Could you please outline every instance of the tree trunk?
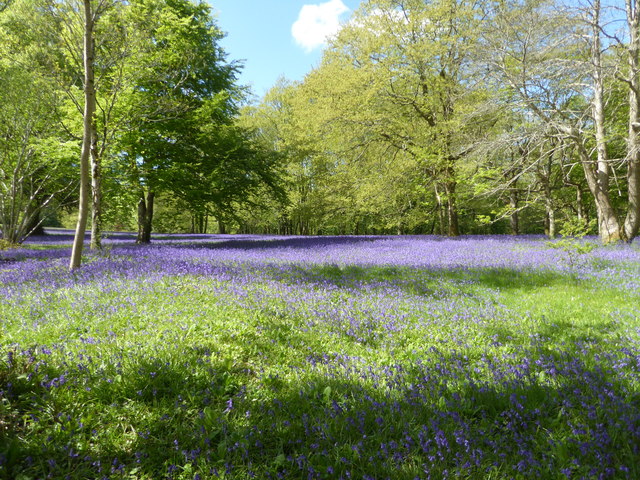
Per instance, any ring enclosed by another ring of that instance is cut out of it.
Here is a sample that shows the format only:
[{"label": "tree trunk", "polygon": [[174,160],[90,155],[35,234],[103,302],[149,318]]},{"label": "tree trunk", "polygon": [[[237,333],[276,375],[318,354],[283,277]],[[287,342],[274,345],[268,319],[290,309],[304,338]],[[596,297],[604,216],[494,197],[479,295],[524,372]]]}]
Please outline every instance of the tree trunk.
[{"label": "tree trunk", "polygon": [[556,237],[556,230],[555,211],[550,201],[546,201],[545,204],[546,213],[545,214],[545,233],[548,237],[552,239]]},{"label": "tree trunk", "polygon": [[627,213],[624,223],[624,233],[626,240],[630,242],[637,236],[640,226],[640,6],[638,0],[626,0],[627,23],[629,31],[628,60],[630,73],[629,82],[629,107],[627,151],[628,207]]},{"label": "tree trunk", "polygon": [[94,250],[101,250],[102,246],[102,190],[101,185],[102,181],[102,177],[101,159],[97,149],[97,129],[94,121],[91,146],[91,180],[92,202],[92,212],[91,239],[90,248]]},{"label": "tree trunk", "polygon": [[[146,213],[147,209],[145,196],[143,191],[141,191],[139,197],[137,208],[138,220],[138,232],[136,242],[137,244],[143,243],[144,231],[144,226],[146,218]],[[193,232],[193,222],[192,224],[192,234]]]},{"label": "tree trunk", "polygon": [[30,205],[27,210],[27,223],[25,229],[24,229],[28,236],[35,235],[39,236],[45,234],[44,228],[42,224],[43,221],[41,217],[41,210],[39,206],[42,202],[37,201],[37,205],[35,207]]},{"label": "tree trunk", "polygon": [[439,224],[439,234],[443,236],[445,235],[445,228],[446,222],[442,197],[440,194],[437,183],[435,185],[435,193],[437,204],[437,213]]},{"label": "tree trunk", "polygon": [[593,196],[597,211],[598,229],[601,242],[605,244],[618,242],[624,239],[625,233],[619,222],[609,194],[609,179],[608,166],[599,162],[593,161],[588,150],[585,146],[583,136],[575,129],[570,128],[566,130],[570,138],[576,147],[581,165],[590,191]]},{"label": "tree trunk", "polygon": [[[635,145],[634,150],[628,161],[628,169],[627,173],[628,185],[628,209],[624,224],[624,233],[626,241],[631,242],[638,234],[640,223],[640,155],[637,153],[640,152],[640,141],[634,140]],[[637,138],[638,133],[634,134]]]},{"label": "tree trunk", "polygon": [[460,236],[456,199],[456,181],[449,179],[445,184],[445,188],[447,204],[448,236]]},{"label": "tree trunk", "polygon": [[594,97],[592,103],[592,113],[595,126],[596,146],[597,157],[595,171],[583,144],[579,145],[581,158],[587,181],[595,199],[598,213],[598,224],[600,237],[603,243],[617,242],[624,238],[624,232],[621,228],[614,208],[611,202],[609,190],[610,171],[607,150],[607,135],[605,124],[604,75],[602,63],[602,50],[600,38],[600,0],[594,0],[592,10],[592,58],[594,85]]},{"label": "tree trunk", "polygon": [[580,222],[588,223],[588,220],[586,216],[584,205],[583,193],[580,185],[576,185],[576,205],[577,217]]},{"label": "tree trunk", "polygon": [[94,80],[94,40],[93,36],[94,26],[94,20],[90,0],[84,0],[84,46],[83,50],[84,72],[84,98],[85,102],[83,116],[83,136],[80,163],[80,185],[78,217],[70,262],[70,270],[78,268],[81,263],[85,232],[87,222],[90,191],[90,169],[89,160],[93,134],[93,124],[96,105],[96,98]]},{"label": "tree trunk", "polygon": [[604,244],[619,242],[624,239],[624,233],[621,228],[613,207],[612,207],[608,198],[601,198],[599,202],[596,201],[598,216],[598,229],[601,240]]},{"label": "tree trunk", "polygon": [[207,228],[207,214],[200,212],[196,212],[192,214],[192,233],[202,234],[206,234]]},{"label": "tree trunk", "polygon": [[555,238],[556,234],[555,209],[553,198],[553,193],[551,183],[552,179],[553,153],[551,152],[547,154],[547,159],[546,164],[543,164],[541,169],[538,170],[538,175],[541,182],[544,196],[545,208],[545,234],[550,238]]},{"label": "tree trunk", "polygon": [[434,216],[430,228],[430,234],[433,235],[435,234],[435,229],[437,220],[437,216]]},{"label": "tree trunk", "polygon": [[519,235],[519,222],[518,205],[519,201],[518,194],[518,190],[515,188],[511,188],[509,194],[509,204],[511,212],[510,219],[510,226],[512,235]]},{"label": "tree trunk", "polygon": [[584,146],[580,145],[580,153],[581,161],[587,182],[590,190],[594,197],[597,210],[599,236],[603,244],[618,242],[624,239],[624,231],[622,230],[615,211],[610,199],[608,185],[608,175],[604,184],[605,176],[602,171],[596,170]]},{"label": "tree trunk", "polygon": [[544,177],[544,183],[545,205],[545,235],[552,239],[556,237],[556,232],[555,209],[552,196],[552,192],[550,182],[550,174]]},{"label": "tree trunk", "polygon": [[144,192],[141,192],[138,204],[138,233],[136,243],[141,244],[148,244],[151,240],[151,236],[153,216],[155,192],[149,191],[145,197]]}]

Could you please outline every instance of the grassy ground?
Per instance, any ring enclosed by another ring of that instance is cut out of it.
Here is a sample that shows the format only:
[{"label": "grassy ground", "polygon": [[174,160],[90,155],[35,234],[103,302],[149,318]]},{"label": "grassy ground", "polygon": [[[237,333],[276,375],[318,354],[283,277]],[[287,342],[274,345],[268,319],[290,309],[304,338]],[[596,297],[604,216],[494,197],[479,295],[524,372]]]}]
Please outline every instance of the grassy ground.
[{"label": "grassy ground", "polygon": [[[463,242],[417,239],[372,240],[356,244],[345,242],[278,244],[234,245],[231,239],[198,247],[114,247],[108,256],[90,256],[80,273],[65,273],[66,259],[36,248],[37,259],[6,253],[13,261],[0,263],[2,333],[0,359],[0,478],[227,479],[266,478],[308,479],[573,478],[640,478],[640,264],[637,246],[620,247],[620,252],[598,249],[569,266],[540,240],[471,240]],[[407,261],[414,255],[434,260]]]}]

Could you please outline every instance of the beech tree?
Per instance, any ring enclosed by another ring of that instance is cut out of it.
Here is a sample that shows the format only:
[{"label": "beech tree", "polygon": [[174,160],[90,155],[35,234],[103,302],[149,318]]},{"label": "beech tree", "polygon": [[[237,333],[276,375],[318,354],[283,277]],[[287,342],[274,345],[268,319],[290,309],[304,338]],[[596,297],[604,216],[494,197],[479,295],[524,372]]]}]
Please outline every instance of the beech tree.
[{"label": "beech tree", "polygon": [[470,151],[470,138],[477,126],[485,121],[483,111],[478,105],[483,95],[476,86],[473,52],[477,45],[478,12],[476,3],[463,1],[438,2],[378,0],[366,2],[332,42],[320,67],[309,75],[303,84],[308,96],[321,105],[309,107],[324,116],[326,121],[352,132],[362,140],[366,135],[368,143],[379,143],[412,159],[420,165],[417,170],[423,172],[422,182],[433,189],[439,208],[444,212],[448,235],[460,234],[457,203],[460,163]]},{"label": "beech tree", "polygon": [[[69,166],[75,147],[65,142],[58,125],[50,113],[57,109],[57,98],[44,80],[18,66],[0,61],[0,145],[0,229],[3,239],[12,244],[20,244],[39,227],[44,218],[41,213],[56,203],[64,204],[73,190]],[[21,85],[21,90],[16,89],[15,85]]]},{"label": "beech tree", "polygon": [[[499,36],[493,30],[485,37],[488,47],[486,60],[509,88],[514,104],[524,108],[546,125],[550,134],[557,138],[558,142],[571,143],[582,169],[597,210],[599,236],[603,243],[630,241],[637,235],[639,198],[638,181],[638,86],[638,10],[634,0],[626,1],[626,27],[622,33],[612,33],[612,13],[617,10],[604,9],[599,0],[594,0],[586,5],[565,7],[545,2],[503,3],[489,21]],[[614,112],[606,106],[615,99],[616,85],[620,80],[628,86],[628,128],[626,138],[626,153],[623,160],[627,171],[627,194],[626,215],[617,210],[610,188],[613,172],[618,161],[610,156],[613,139],[608,130],[617,119],[608,116]],[[627,65],[623,66],[611,48],[617,41],[617,51],[626,55]]]},{"label": "beech tree", "polygon": [[80,158],[80,181],[78,217],[70,261],[70,270],[78,268],[81,263],[85,233],[89,210],[89,200],[91,193],[91,187],[90,160],[91,150],[96,148],[94,130],[94,118],[96,107],[96,95],[94,81],[95,44],[94,33],[95,25],[103,3],[98,4],[98,8],[94,8],[91,0],[83,0],[82,9],[84,22],[83,45],[83,56],[84,78],[83,85],[84,97],[82,148]]},{"label": "beech tree", "polygon": [[[155,198],[160,191],[171,192],[183,198],[210,193],[201,185],[209,176],[206,170],[212,159],[228,146],[224,141],[217,145],[211,140],[223,129],[228,129],[242,94],[235,82],[238,65],[228,61],[219,43],[223,35],[212,18],[210,6],[203,2],[195,3],[188,0],[130,1],[129,22],[136,46],[126,70],[132,86],[122,97],[120,107],[124,112],[126,132],[119,136],[122,169],[137,195],[138,227],[138,243],[150,242]],[[193,192],[185,194],[191,187]]]},{"label": "beech tree", "polygon": [[0,44],[0,228],[3,238],[11,243],[21,243],[28,235],[39,230],[44,219],[43,215],[46,210],[64,205],[72,192],[71,159],[75,153],[75,144],[69,141],[56,118],[61,112],[60,95],[55,83],[42,72],[42,51],[34,43],[30,32],[20,20],[30,14],[33,5],[23,2],[7,2],[0,11],[0,36],[4,40]]}]

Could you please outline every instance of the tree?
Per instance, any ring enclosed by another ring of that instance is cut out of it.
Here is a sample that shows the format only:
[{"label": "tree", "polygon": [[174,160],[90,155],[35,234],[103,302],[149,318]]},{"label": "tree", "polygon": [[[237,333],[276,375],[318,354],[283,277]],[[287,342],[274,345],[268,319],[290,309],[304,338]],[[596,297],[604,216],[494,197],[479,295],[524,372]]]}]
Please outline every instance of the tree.
[{"label": "tree", "polygon": [[[103,162],[119,126],[115,106],[119,95],[126,85],[126,80],[123,75],[126,58],[133,45],[128,39],[126,26],[122,17],[126,5],[120,0],[93,0],[85,4],[75,0],[56,1],[42,0],[47,12],[45,31],[55,32],[55,41],[49,43],[53,48],[47,57],[47,68],[65,93],[68,100],[82,118],[82,122],[77,122],[71,114],[61,120],[68,130],[77,135],[79,140],[85,138],[87,87],[86,37],[87,28],[91,28],[91,63],[93,110],[91,124],[92,129],[89,153],[91,190],[90,194],[91,216],[91,249],[101,249],[101,236],[103,201],[102,174]],[[91,11],[92,19],[86,20],[87,7]]]},{"label": "tree", "polygon": [[[487,61],[502,82],[509,86],[508,94],[513,95],[514,107],[523,109],[543,122],[560,143],[570,143],[579,161],[596,206],[600,238],[605,243],[623,240],[630,241],[637,235],[640,194],[638,183],[638,165],[640,140],[638,136],[638,73],[638,14],[635,1],[626,2],[626,30],[618,34],[612,33],[612,26],[618,19],[611,16],[616,10],[605,9],[598,0],[577,7],[573,6],[563,8],[559,5],[537,0],[524,2],[501,3],[491,15],[493,30],[501,32],[498,37],[491,31],[485,36]],[[628,86],[629,92],[627,109],[629,113],[624,162],[627,168],[627,191],[626,218],[621,214],[610,191],[612,177],[617,161],[611,156],[614,140],[610,131],[616,120],[612,110],[606,108],[615,98],[619,80]],[[614,46],[627,57],[627,65],[625,69],[612,50]]]},{"label": "tree", "polygon": [[186,0],[130,1],[129,20],[137,48],[133,53],[127,68],[132,87],[122,97],[119,108],[126,112],[126,132],[119,137],[122,170],[128,173],[128,180],[138,193],[138,243],[150,242],[155,195],[160,192],[172,192],[199,210],[209,202],[213,171],[221,171],[216,162],[238,148],[244,142],[234,143],[231,138],[239,140],[240,136],[231,126],[242,94],[235,81],[238,64],[226,62],[226,56],[219,44],[222,34],[212,18],[210,8],[205,2],[196,3]]},{"label": "tree", "polygon": [[[114,99],[122,83],[117,77],[122,56],[118,49],[122,50],[123,41],[122,26],[113,21],[105,22],[105,15],[114,11],[116,6],[122,6],[122,0],[93,0],[87,3],[80,0],[16,0],[11,10],[16,11],[11,24],[13,30],[20,33],[20,50],[29,51],[32,58],[29,64],[38,71],[41,76],[47,77],[56,84],[56,89],[64,93],[71,108],[58,117],[63,129],[80,143],[83,136],[84,120],[86,105],[85,72],[86,28],[91,28],[92,69],[95,104],[91,122],[93,130],[89,155],[91,183],[92,233],[92,248],[100,248],[101,180],[101,162],[109,142],[113,124],[111,116]],[[109,23],[108,35],[99,28],[102,23]],[[77,109],[81,121],[72,114],[73,108]],[[85,15],[89,8],[93,17],[87,20]],[[96,48],[95,35],[99,37]]]},{"label": "tree", "polygon": [[464,1],[439,1],[435,2],[379,0],[366,2],[332,42],[321,66],[309,75],[303,85],[314,104],[310,109],[344,132],[350,132],[363,149],[377,143],[397,154],[397,158],[409,157],[420,166],[413,171],[422,173],[422,184],[434,190],[437,203],[443,207],[448,235],[460,234],[457,199],[459,166],[469,152],[473,134],[487,119],[479,105],[483,96],[474,79],[476,71],[472,53],[477,46],[477,4]]},{"label": "tree", "polygon": [[640,0],[625,0],[628,40],[623,50],[626,54],[628,68],[623,79],[628,88],[628,102],[629,108],[627,138],[627,152],[625,158],[627,165],[628,199],[628,207],[624,225],[625,236],[629,242],[637,236],[640,226]]},{"label": "tree", "polygon": [[81,263],[88,214],[90,190],[90,159],[91,151],[96,149],[94,131],[94,118],[96,106],[96,97],[94,81],[94,60],[95,48],[94,29],[102,4],[94,10],[91,0],[83,0],[84,29],[83,42],[83,55],[84,77],[83,85],[84,93],[84,102],[82,148],[80,158],[80,184],[78,217],[70,261],[70,270],[78,268]]},{"label": "tree", "polygon": [[42,222],[41,212],[57,201],[64,203],[72,190],[69,170],[66,165],[74,151],[73,145],[62,143],[59,133],[59,126],[50,114],[57,109],[57,100],[49,85],[42,79],[16,65],[8,65],[4,62],[0,62],[0,155],[0,225],[3,238],[12,244],[21,244]]},{"label": "tree", "polygon": [[0,45],[0,145],[0,222],[3,238],[12,243],[20,243],[30,234],[40,228],[43,212],[55,204],[64,205],[72,189],[69,165],[75,150],[73,142],[68,142],[56,118],[60,111],[61,103],[56,87],[40,70],[41,51],[35,47],[19,20],[32,10],[23,2],[10,2],[0,13],[0,31],[3,41]]}]

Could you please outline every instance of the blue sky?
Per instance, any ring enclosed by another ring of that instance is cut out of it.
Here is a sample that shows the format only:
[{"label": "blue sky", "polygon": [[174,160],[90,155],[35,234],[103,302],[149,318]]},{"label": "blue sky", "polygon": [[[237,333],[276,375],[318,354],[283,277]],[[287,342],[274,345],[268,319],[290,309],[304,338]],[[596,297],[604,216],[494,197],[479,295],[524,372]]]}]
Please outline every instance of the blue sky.
[{"label": "blue sky", "polygon": [[360,0],[208,0],[217,16],[218,26],[228,34],[222,42],[230,60],[244,60],[244,68],[239,82],[251,86],[254,93],[260,98],[282,75],[290,80],[301,80],[305,74],[319,64],[325,35],[335,33],[338,23],[348,20],[350,14],[360,5]]}]

